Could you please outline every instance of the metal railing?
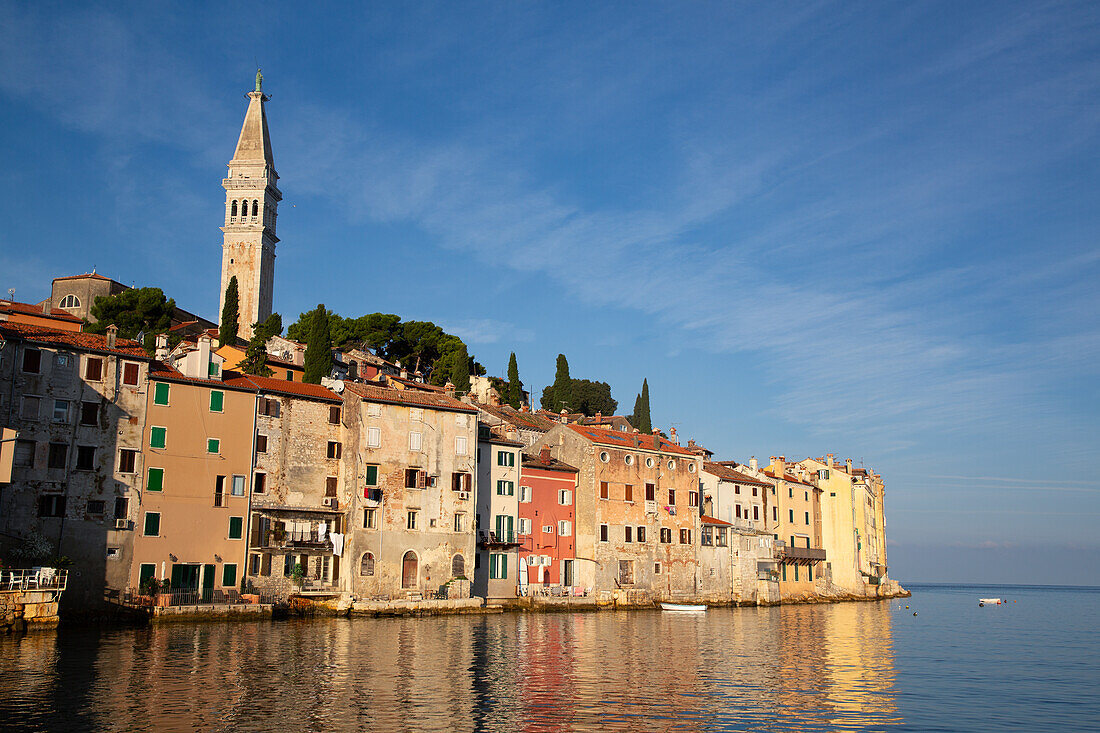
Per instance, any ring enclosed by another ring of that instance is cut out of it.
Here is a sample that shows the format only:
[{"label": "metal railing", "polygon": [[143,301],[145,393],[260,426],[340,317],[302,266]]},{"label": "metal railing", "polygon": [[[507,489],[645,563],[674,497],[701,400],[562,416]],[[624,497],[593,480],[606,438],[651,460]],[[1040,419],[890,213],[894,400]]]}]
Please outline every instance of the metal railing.
[{"label": "metal railing", "polygon": [[[119,593],[119,600],[125,605],[138,607],[161,606],[218,605],[249,604],[250,600],[245,598],[236,590],[190,588],[174,589],[158,592],[153,594],[145,593],[133,588],[129,588]],[[258,595],[260,604],[271,604],[279,601],[280,597],[271,593],[256,591],[253,595]]]},{"label": "metal railing", "polygon": [[67,584],[67,570],[47,567],[26,568],[0,571],[0,591],[19,591],[38,590],[63,591]]}]

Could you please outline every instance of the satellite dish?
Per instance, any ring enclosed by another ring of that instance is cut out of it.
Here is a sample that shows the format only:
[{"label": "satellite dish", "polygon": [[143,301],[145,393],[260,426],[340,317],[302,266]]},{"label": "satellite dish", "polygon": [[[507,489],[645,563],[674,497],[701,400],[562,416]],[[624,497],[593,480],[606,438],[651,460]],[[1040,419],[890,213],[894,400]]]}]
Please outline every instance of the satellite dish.
[{"label": "satellite dish", "polygon": [[331,386],[331,390],[338,394],[342,393],[344,389],[344,382],[340,380],[335,380]]}]

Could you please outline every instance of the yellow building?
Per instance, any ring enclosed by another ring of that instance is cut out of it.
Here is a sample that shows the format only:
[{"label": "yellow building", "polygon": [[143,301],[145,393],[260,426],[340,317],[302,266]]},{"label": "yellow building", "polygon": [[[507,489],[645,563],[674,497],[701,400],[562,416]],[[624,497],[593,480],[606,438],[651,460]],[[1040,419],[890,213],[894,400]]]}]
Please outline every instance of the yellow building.
[{"label": "yellow building", "polygon": [[807,479],[794,474],[783,456],[773,456],[769,465],[761,471],[773,484],[767,504],[768,527],[776,538],[780,559],[780,594],[782,598],[813,594],[815,590],[815,581],[819,579],[826,554],[821,541],[821,490]]}]

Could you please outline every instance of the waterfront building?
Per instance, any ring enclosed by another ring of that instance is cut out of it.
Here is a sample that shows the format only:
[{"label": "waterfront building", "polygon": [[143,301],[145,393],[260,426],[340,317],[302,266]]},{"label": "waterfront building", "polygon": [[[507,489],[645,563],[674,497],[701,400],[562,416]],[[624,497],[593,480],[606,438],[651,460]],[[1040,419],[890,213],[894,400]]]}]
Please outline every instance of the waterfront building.
[{"label": "waterfront building", "polygon": [[827,555],[821,544],[821,489],[811,483],[808,475],[800,477],[795,475],[783,456],[773,456],[769,465],[761,471],[773,483],[770,493],[775,502],[768,528],[777,539],[778,554],[780,558],[780,593],[783,598],[810,596],[816,592],[815,580],[821,580],[822,567]]},{"label": "waterfront building", "polygon": [[347,382],[343,384],[342,421],[345,439],[342,449],[345,492],[343,496],[350,517],[345,536],[345,552],[353,566],[345,576],[344,589],[361,598],[399,598],[433,595],[445,590],[449,598],[469,596],[469,577],[474,556],[474,525],[477,430],[476,409],[444,393],[407,389],[390,389],[379,384]]},{"label": "waterfront building", "polygon": [[344,537],[350,493],[344,486],[343,456],[342,397],[324,386],[250,375],[246,378],[256,389],[255,459],[252,477],[248,578],[257,590],[283,598],[293,592],[315,595],[335,595],[340,592],[342,576],[347,570]]},{"label": "waterfront building", "polygon": [[102,604],[105,587],[125,588],[133,542],[133,519],[139,516],[144,455],[142,437],[146,416],[146,382],[151,360],[138,342],[117,338],[113,329],[103,336],[7,321],[0,323],[0,416],[7,441],[4,453],[11,461],[10,483],[0,485],[0,550],[5,560],[30,559],[41,565],[67,557],[72,563],[68,589],[61,600],[65,607],[85,609]]},{"label": "waterfront building", "polygon": [[282,196],[277,184],[279,177],[276,172],[264,105],[270,98],[262,92],[262,76],[257,72],[255,89],[247,94],[249,102],[235,151],[222,185],[226,192],[223,232],[223,252],[218,313],[222,313],[226,289],[232,277],[237,279],[239,303],[239,336],[247,341],[251,337],[253,324],[267,319],[272,312],[276,237],[277,208]]},{"label": "waterfront building", "polygon": [[519,560],[520,539],[517,534],[519,503],[530,501],[530,487],[522,484],[522,453],[523,443],[497,434],[487,425],[478,424],[476,507],[477,545],[473,591],[474,595],[490,599],[515,598],[521,579]]},{"label": "waterfront building", "polygon": [[640,602],[650,598],[670,598],[695,595],[700,507],[698,478],[703,460],[655,431],[651,436],[572,424],[559,424],[544,435],[535,448],[548,447],[553,457],[579,469],[575,498],[577,583],[607,597]]},{"label": "waterfront building", "polygon": [[533,592],[540,588],[561,588],[572,594],[575,578],[575,523],[574,500],[576,493],[578,472],[576,468],[552,458],[549,448],[543,447],[537,455],[524,454],[522,460],[522,484],[518,507],[518,530],[520,573],[519,582]]}]

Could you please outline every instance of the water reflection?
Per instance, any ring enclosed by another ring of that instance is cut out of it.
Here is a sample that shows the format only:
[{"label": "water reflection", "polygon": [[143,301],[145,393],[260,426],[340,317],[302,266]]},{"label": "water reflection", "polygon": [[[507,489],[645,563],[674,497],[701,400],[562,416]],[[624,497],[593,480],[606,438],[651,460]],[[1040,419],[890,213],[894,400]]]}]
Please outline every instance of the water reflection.
[{"label": "water reflection", "polygon": [[713,610],[704,615],[620,612],[402,619],[321,620],[249,624],[173,625],[105,632],[69,631],[0,641],[0,717],[8,728],[46,730],[379,730],[548,731],[587,729],[636,730],[791,729],[832,730],[880,728],[897,722],[890,612],[886,604],[868,603],[762,609]]}]

